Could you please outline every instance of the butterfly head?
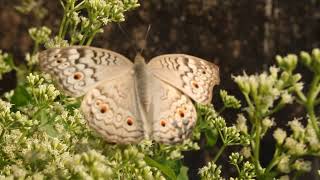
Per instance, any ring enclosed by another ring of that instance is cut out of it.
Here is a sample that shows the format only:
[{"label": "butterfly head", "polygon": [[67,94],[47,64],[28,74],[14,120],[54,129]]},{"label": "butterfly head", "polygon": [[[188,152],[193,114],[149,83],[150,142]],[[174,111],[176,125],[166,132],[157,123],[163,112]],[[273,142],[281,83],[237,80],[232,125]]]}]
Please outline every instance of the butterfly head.
[{"label": "butterfly head", "polygon": [[140,54],[142,53],[137,53],[137,55],[135,57],[134,64],[146,64],[144,57]]}]

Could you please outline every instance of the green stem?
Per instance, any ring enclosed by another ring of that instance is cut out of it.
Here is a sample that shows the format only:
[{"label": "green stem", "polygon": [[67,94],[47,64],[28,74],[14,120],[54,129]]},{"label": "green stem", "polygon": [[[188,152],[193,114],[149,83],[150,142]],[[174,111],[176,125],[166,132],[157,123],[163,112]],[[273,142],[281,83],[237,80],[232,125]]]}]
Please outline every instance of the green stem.
[{"label": "green stem", "polygon": [[310,89],[307,96],[307,101],[305,105],[312,125],[317,134],[319,140],[320,138],[320,132],[317,120],[317,118],[314,111],[314,107],[315,101],[319,93],[320,89],[319,83],[320,79],[320,76],[318,75],[316,75],[313,79],[311,83]]},{"label": "green stem", "polygon": [[90,31],[90,29],[88,28],[90,28],[92,24],[91,21],[90,22],[87,28],[84,29],[84,32],[83,37],[79,44],[79,45],[83,45],[88,37],[88,35]]},{"label": "green stem", "polygon": [[266,169],[265,173],[269,173],[274,166],[277,165],[278,161],[279,152],[279,148],[277,147],[276,146],[275,152],[273,156],[272,160],[271,160],[266,168]]},{"label": "green stem", "polygon": [[223,144],[222,146],[217,153],[214,158],[213,161],[215,163],[221,155],[223,151],[224,151],[227,146],[228,145]]},{"label": "green stem", "polygon": [[[253,114],[251,113],[253,113],[255,108],[254,107],[254,106],[251,101],[248,94],[244,93],[245,98],[248,104],[250,111],[248,112],[249,116],[249,119],[252,120],[253,118]],[[255,122],[250,122],[253,123]]]},{"label": "green stem", "polygon": [[6,130],[3,126],[2,129],[0,137],[1,143]]},{"label": "green stem", "polygon": [[66,18],[66,12],[68,8],[68,7],[66,7],[67,9],[64,10],[64,13],[63,18],[61,22],[59,30],[59,34],[58,35],[60,39],[63,39],[62,35],[64,30],[66,20],[67,16]]},{"label": "green stem", "polygon": [[285,106],[285,102],[284,104],[281,100],[276,106],[275,108],[270,111],[265,115],[262,117],[266,117],[271,115],[277,112]]},{"label": "green stem", "polygon": [[97,33],[99,32],[100,28],[96,29],[95,29],[87,41],[86,45],[88,46],[91,45],[92,42]]},{"label": "green stem", "polygon": [[315,117],[314,107],[307,107],[307,109],[311,123],[317,135],[318,139],[320,139],[320,131],[317,120],[316,115]]},{"label": "green stem", "polygon": [[70,24],[70,22],[69,18],[68,18],[65,23],[62,34],[61,38],[64,39],[65,39],[65,37],[67,33],[69,28],[68,28]]},{"label": "green stem", "polygon": [[226,108],[226,106],[223,106],[218,112],[218,114],[221,114]]},{"label": "green stem", "polygon": [[298,91],[295,91],[297,95],[301,102],[302,101],[304,103],[307,101],[305,96],[302,92],[301,90],[296,90]]},{"label": "green stem", "polygon": [[255,120],[256,124],[256,129],[255,133],[256,133],[255,135],[253,151],[254,157],[254,161],[256,170],[258,177],[261,173],[261,168],[262,170],[259,158],[260,156],[260,140],[261,140],[260,138],[262,129],[261,126],[260,122],[256,121]]},{"label": "green stem", "polygon": [[294,173],[292,180],[297,180],[302,174],[302,172],[298,171]]}]

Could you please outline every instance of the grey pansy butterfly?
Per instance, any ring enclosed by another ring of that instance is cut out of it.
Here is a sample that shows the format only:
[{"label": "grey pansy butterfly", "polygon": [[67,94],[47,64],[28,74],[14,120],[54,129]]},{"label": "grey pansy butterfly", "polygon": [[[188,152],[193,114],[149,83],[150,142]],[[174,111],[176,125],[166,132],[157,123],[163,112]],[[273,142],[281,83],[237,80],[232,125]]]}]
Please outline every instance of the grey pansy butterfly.
[{"label": "grey pansy butterfly", "polygon": [[179,142],[187,138],[195,125],[197,116],[196,111],[191,99],[199,103],[206,104],[211,102],[213,86],[219,83],[219,68],[215,65],[202,59],[193,56],[182,54],[172,54],[162,55],[154,58],[147,64],[142,56],[138,54],[133,63],[123,56],[115,52],[109,50],[91,47],[81,46],[72,46],[74,47],[59,48],[51,49],[41,52],[39,56],[41,69],[51,74],[55,77],[60,87],[68,94],[72,96],[80,96],[85,95],[82,102],[81,109],[89,125],[98,132],[109,142],[124,144],[136,143],[144,139],[151,139],[162,143],[171,144]]}]

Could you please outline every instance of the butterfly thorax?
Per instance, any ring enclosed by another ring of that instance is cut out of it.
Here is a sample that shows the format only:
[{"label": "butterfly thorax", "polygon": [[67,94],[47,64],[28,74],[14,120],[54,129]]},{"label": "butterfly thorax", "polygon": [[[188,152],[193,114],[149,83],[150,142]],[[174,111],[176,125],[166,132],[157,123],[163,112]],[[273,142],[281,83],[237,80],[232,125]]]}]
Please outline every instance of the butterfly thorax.
[{"label": "butterfly thorax", "polygon": [[142,54],[137,54],[134,61],[134,69],[136,81],[136,89],[138,102],[137,107],[138,105],[141,116],[143,122],[144,120],[144,127],[145,135],[148,139],[152,132],[151,123],[151,121],[148,121],[146,114],[147,114],[151,100],[150,92],[149,91],[151,90],[149,85],[150,85],[151,78],[150,73],[147,68],[147,66],[145,60],[141,55]]},{"label": "butterfly thorax", "polygon": [[137,54],[134,61],[134,68],[136,80],[138,86],[137,93],[138,91],[138,96],[143,106],[144,110],[146,110],[148,101],[148,96],[147,98],[148,92],[147,94],[148,88],[148,75],[147,66],[145,62],[145,59],[139,54]]}]

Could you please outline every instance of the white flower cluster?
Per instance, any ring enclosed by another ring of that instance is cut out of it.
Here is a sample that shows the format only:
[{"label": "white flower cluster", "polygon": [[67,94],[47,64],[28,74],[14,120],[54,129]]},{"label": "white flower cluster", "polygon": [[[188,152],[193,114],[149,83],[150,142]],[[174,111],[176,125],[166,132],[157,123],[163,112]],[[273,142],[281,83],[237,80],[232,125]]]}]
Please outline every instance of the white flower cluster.
[{"label": "white flower cluster", "polygon": [[294,119],[288,123],[293,133],[289,136],[287,136],[287,132],[280,128],[278,128],[274,131],[273,135],[277,143],[281,148],[282,153],[279,157],[277,167],[280,172],[287,173],[291,172],[291,170],[294,170],[302,172],[309,172],[311,169],[311,162],[302,159],[296,158],[306,155],[319,155],[320,151],[320,146],[319,141],[315,132],[311,125],[304,127],[298,119]]},{"label": "white flower cluster", "polygon": [[110,1],[102,0],[82,0],[78,1],[74,0],[66,0],[64,3],[62,0],[62,5],[64,8],[64,17],[62,21],[60,26],[59,35],[57,36],[46,45],[46,47],[51,47],[56,46],[60,44],[64,45],[67,43],[60,43],[65,39],[67,32],[70,36],[70,45],[77,43],[81,45],[85,44],[89,45],[96,34],[104,32],[102,27],[112,22],[120,22],[125,20],[124,13],[135,8],[139,6],[138,0],[114,0]]},{"label": "white flower cluster", "polygon": [[54,85],[52,84],[44,83],[44,78],[43,78],[38,75],[30,74],[27,76],[27,80],[30,85],[29,92],[34,98],[37,104],[47,104],[52,102],[56,99],[59,94],[60,96],[60,91],[56,89]]},{"label": "white flower cluster", "polygon": [[48,41],[50,37],[49,37],[51,34],[51,29],[47,28],[49,27],[44,26],[39,28],[34,28],[34,27],[29,29],[29,34],[31,38],[35,41],[35,43],[39,44],[40,43],[44,43]]},{"label": "white flower cluster", "polygon": [[233,96],[232,95],[228,95],[227,91],[223,90],[220,90],[220,96],[225,107],[228,108],[238,109],[242,106],[241,105],[240,101]]},{"label": "white flower cluster", "polygon": [[[237,83],[249,104],[248,112],[253,115],[257,110],[263,115],[269,115],[272,111],[272,109],[275,105],[276,100],[280,99],[280,103],[276,106],[281,107],[286,104],[293,103],[293,97],[290,93],[295,89],[302,89],[302,84],[297,82],[301,79],[300,73],[293,75],[286,71],[284,71],[279,75],[280,69],[272,66],[269,70],[269,74],[265,73],[265,72],[259,75],[249,75],[245,74],[241,76],[234,76],[235,83]],[[285,64],[292,64],[297,60],[294,58],[285,57],[283,61],[279,61]],[[280,57],[277,58],[280,59]]]},{"label": "white flower cluster", "polygon": [[13,70],[13,66],[12,62],[13,64],[12,58],[8,53],[4,53],[1,49],[0,52],[0,80],[3,78],[3,74],[7,73]]},{"label": "white flower cluster", "polygon": [[244,157],[238,153],[233,153],[229,156],[230,162],[231,164],[235,166],[238,171],[239,175],[237,178],[232,178],[230,179],[237,180],[245,179],[248,180],[254,180],[256,176],[255,172],[255,168],[253,164],[248,161],[243,162]]},{"label": "white flower cluster", "polygon": [[199,172],[198,172],[201,178],[201,179],[206,180],[223,180],[223,178],[221,176],[221,166],[218,166],[214,163],[210,162],[208,164],[200,169]]},{"label": "white flower cluster", "polygon": [[304,127],[298,119],[294,119],[294,120],[288,122],[288,124],[292,130],[292,134],[288,137],[287,136],[287,132],[280,128],[278,128],[274,131],[273,135],[278,145],[283,145],[283,146],[290,155],[300,156],[305,155],[311,154],[316,155],[320,155],[320,145],[319,140],[315,132],[314,128],[309,123],[307,127]]}]

